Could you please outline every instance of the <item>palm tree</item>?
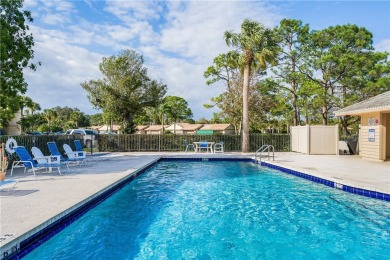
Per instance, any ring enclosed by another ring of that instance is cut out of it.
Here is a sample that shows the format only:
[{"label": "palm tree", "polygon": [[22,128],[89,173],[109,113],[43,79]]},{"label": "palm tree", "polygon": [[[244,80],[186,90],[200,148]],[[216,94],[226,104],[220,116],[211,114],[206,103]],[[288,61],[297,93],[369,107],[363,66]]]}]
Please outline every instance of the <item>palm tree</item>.
[{"label": "palm tree", "polygon": [[56,119],[57,118],[57,114],[55,110],[51,109],[44,109],[43,112],[43,118],[47,121],[48,125],[48,129],[50,133],[51,128],[50,123]]},{"label": "palm tree", "polygon": [[82,113],[80,111],[76,110],[75,110],[70,113],[69,122],[70,124],[75,126],[75,128],[78,128],[79,126],[79,122],[81,121],[82,117]]},{"label": "palm tree", "polygon": [[271,30],[266,28],[258,22],[245,19],[241,26],[241,33],[234,33],[231,31],[226,31],[224,37],[227,45],[230,46],[236,47],[238,52],[241,54],[238,62],[243,70],[243,97],[242,136],[243,134],[242,143],[242,152],[246,153],[249,152],[249,114],[248,110],[249,84],[250,74],[259,69],[266,69],[268,63],[276,63],[276,59],[278,51],[277,45],[275,39]]},{"label": "palm tree", "polygon": [[40,111],[41,109],[40,105],[38,103],[34,102],[31,103],[31,105],[30,103],[28,107],[31,111],[31,115],[35,115],[33,114],[37,111]]}]

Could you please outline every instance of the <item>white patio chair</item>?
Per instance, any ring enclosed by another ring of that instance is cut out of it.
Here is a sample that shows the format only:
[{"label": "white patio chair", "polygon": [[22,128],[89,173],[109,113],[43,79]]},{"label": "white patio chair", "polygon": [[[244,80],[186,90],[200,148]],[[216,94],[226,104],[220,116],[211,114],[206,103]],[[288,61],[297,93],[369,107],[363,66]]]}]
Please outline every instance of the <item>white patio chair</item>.
[{"label": "white patio chair", "polygon": [[214,153],[224,153],[224,142],[218,142],[220,143],[216,143],[214,146]]}]

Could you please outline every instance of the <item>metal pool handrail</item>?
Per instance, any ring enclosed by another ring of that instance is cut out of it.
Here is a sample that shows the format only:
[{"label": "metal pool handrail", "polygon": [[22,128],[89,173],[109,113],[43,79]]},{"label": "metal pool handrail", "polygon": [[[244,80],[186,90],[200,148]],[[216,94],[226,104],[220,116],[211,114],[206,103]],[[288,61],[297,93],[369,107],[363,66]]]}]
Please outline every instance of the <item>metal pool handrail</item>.
[{"label": "metal pool handrail", "polygon": [[[262,145],[255,153],[255,160],[257,163],[257,156],[259,156],[259,160],[261,163],[262,153],[267,151],[268,153],[268,155],[264,155],[263,157],[268,157],[268,159],[269,161],[271,156],[273,161],[274,161],[274,146],[270,145]],[[272,157],[270,154],[271,150],[272,152]]]}]

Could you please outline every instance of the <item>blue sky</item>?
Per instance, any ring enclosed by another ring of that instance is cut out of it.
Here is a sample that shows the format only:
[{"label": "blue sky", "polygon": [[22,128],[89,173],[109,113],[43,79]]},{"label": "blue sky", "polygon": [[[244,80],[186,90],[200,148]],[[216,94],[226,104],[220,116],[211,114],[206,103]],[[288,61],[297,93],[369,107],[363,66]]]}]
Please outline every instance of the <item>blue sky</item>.
[{"label": "blue sky", "polygon": [[223,33],[227,30],[239,31],[240,25],[245,18],[253,19],[269,27],[276,27],[283,18],[299,19],[308,24],[312,30],[320,30],[334,25],[350,23],[365,27],[373,33],[374,46],[377,50],[390,52],[390,1],[131,1],[127,0],[107,1],[80,0],[76,1],[38,0],[25,0],[24,9],[30,10],[35,21],[29,26],[35,40],[35,60],[43,63],[35,72],[26,70],[25,75],[29,86],[27,94],[44,109],[59,106],[77,107],[86,114],[94,114],[99,111],[93,109],[87,98],[87,93],[81,88],[80,83],[101,77],[98,67],[103,57],[117,54],[123,49],[132,49],[142,54],[150,76],[165,83],[168,87],[168,95],[180,96],[187,100],[196,120],[202,117],[211,118],[213,110],[203,108],[203,104],[208,102],[210,98],[219,95],[225,88],[221,85],[206,86],[203,72],[211,65],[214,57],[229,50],[223,39]]}]

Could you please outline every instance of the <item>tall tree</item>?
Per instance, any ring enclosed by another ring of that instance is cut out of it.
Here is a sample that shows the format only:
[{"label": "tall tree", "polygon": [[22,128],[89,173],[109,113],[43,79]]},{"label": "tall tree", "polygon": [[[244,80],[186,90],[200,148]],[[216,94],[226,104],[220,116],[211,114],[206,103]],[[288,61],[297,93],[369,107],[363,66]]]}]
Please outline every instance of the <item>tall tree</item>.
[{"label": "tall tree", "polygon": [[23,69],[28,67],[34,71],[37,65],[29,61],[34,57],[33,47],[34,43],[32,34],[29,34],[29,27],[27,23],[33,21],[30,11],[20,9],[23,7],[23,0],[0,0],[0,87],[0,128],[13,118],[15,113],[20,109],[22,101],[22,96],[27,90],[27,84],[24,79]]},{"label": "tall tree", "polygon": [[88,97],[91,103],[97,108],[102,109],[104,113],[109,113],[114,117],[119,119],[123,133],[130,133],[135,132],[133,120],[134,116],[141,112],[144,107],[156,106],[166,93],[166,86],[160,82],[150,79],[147,74],[147,69],[143,65],[144,61],[142,56],[134,51],[130,50],[124,50],[116,56],[105,57],[98,67],[104,76],[103,78],[82,83],[80,84],[88,93]]},{"label": "tall tree", "polygon": [[103,117],[103,114],[101,113],[96,113],[98,114],[90,115],[89,118],[90,124],[93,126],[97,126],[104,125],[106,123]]},{"label": "tall tree", "polygon": [[299,90],[304,81],[304,77],[298,67],[302,64],[305,52],[304,52],[307,42],[309,34],[309,25],[303,25],[302,20],[283,19],[280,23],[279,27],[275,28],[278,38],[278,42],[281,51],[278,56],[278,66],[273,67],[272,71],[275,76],[278,86],[277,90],[288,94],[286,95],[282,94],[281,96],[285,96],[285,102],[290,103],[293,111],[293,126],[300,124],[298,107]]},{"label": "tall tree", "polygon": [[164,98],[162,105],[162,109],[166,114],[168,117],[168,119],[173,120],[174,124],[174,135],[176,132],[176,124],[178,120],[192,119],[192,112],[190,108],[188,107],[188,103],[183,98],[176,96],[168,96]]},{"label": "tall tree", "polygon": [[242,152],[246,153],[249,152],[249,95],[250,75],[255,71],[259,69],[266,69],[268,63],[275,63],[278,50],[272,30],[266,28],[258,22],[245,19],[241,26],[241,33],[234,33],[231,31],[226,31],[224,35],[227,46],[234,46],[240,54],[239,63],[240,67],[243,68],[243,89],[242,93],[243,105],[242,114],[243,112],[242,137]]},{"label": "tall tree", "polygon": [[[329,110],[339,107],[343,98],[341,93],[353,92],[360,93],[359,88],[366,88],[368,81],[360,80],[365,78],[361,71],[366,73],[375,69],[379,62],[386,58],[387,54],[374,55],[372,43],[372,35],[366,28],[355,25],[348,24],[329,27],[323,30],[314,31],[310,34],[309,43],[306,47],[308,53],[305,64],[300,67],[300,71],[310,80],[316,84],[321,88],[321,92],[317,96],[320,101],[320,111],[322,118],[322,124],[327,126],[330,116]],[[380,78],[384,75],[378,75]],[[354,84],[349,83],[354,82]]]},{"label": "tall tree", "polygon": [[207,79],[206,84],[210,85],[221,81],[227,88],[225,92],[217,96],[210,99],[211,103],[204,104],[204,108],[209,108],[218,107],[221,111],[214,115],[214,119],[221,117],[217,120],[226,121],[232,124],[235,128],[236,134],[240,128],[242,121],[242,100],[239,99],[242,97],[242,77],[240,77],[240,71],[238,65],[239,53],[235,51],[231,51],[227,53],[218,55],[213,61],[213,65],[208,67],[203,76]]},{"label": "tall tree", "polygon": [[213,59],[213,65],[208,67],[204,73],[204,77],[208,79],[206,82],[207,86],[220,81],[222,81],[229,89],[234,79],[238,74],[239,70],[237,62],[239,58],[239,53],[235,51],[230,51],[229,53],[223,54],[218,55],[217,57]]}]

